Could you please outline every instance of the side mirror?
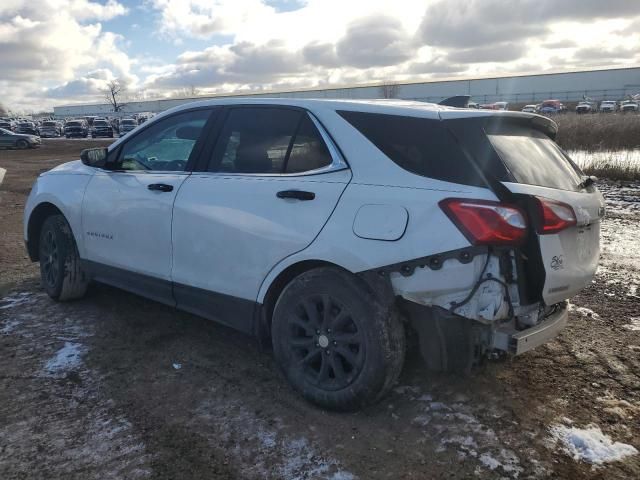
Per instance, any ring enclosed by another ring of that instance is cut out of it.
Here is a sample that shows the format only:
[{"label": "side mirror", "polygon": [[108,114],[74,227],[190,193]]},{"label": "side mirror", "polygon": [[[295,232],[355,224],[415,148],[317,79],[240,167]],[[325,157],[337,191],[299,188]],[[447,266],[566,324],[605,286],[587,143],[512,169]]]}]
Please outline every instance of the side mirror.
[{"label": "side mirror", "polygon": [[105,146],[101,148],[97,148],[85,149],[81,152],[80,156],[82,163],[88,166],[100,168],[104,168],[107,158],[108,150]]}]

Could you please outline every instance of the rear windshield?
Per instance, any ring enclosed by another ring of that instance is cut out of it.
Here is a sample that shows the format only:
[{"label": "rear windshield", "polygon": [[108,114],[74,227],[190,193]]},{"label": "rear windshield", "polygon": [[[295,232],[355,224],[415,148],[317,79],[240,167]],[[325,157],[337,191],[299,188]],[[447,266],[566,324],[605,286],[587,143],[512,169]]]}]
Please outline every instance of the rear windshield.
[{"label": "rear windshield", "polygon": [[94,126],[106,126],[109,124],[105,121],[94,121]]},{"label": "rear windshield", "polygon": [[439,180],[470,185],[486,186],[469,159],[465,155],[453,135],[440,120],[393,115],[346,111],[337,111],[341,116],[353,126],[392,161],[404,169],[419,175]]},{"label": "rear windshield", "polygon": [[67,122],[66,126],[81,126],[81,122],[71,121],[73,122]]},{"label": "rear windshield", "polygon": [[43,126],[56,126],[56,123],[51,121],[45,121],[44,123],[43,121]]},{"label": "rear windshield", "polygon": [[487,135],[491,143],[505,165],[518,183],[548,187],[566,190],[576,190],[582,179],[582,172],[558,146],[555,142],[541,132],[534,129],[517,126],[511,126],[498,129],[487,129]]},{"label": "rear windshield", "polygon": [[120,122],[124,125],[135,125],[135,121],[133,120],[123,120]]}]

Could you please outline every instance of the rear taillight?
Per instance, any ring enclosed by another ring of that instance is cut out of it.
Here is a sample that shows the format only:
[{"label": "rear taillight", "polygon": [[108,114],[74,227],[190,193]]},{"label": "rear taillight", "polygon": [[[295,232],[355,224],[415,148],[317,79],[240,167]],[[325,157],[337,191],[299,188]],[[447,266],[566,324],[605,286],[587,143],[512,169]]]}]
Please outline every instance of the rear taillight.
[{"label": "rear taillight", "polygon": [[553,234],[573,226],[577,224],[575,213],[572,207],[566,203],[542,197],[536,197],[538,204],[540,221],[537,226],[537,230],[539,234]]},{"label": "rear taillight", "polygon": [[438,202],[441,208],[473,245],[512,245],[521,243],[526,236],[527,226],[525,215],[518,207],[497,202],[491,201],[456,198],[450,198]]}]

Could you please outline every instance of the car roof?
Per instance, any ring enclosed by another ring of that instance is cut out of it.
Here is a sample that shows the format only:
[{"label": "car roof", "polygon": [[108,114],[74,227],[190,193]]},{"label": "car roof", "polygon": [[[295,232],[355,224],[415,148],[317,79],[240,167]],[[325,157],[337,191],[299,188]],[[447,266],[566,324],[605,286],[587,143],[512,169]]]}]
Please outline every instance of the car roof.
[{"label": "car roof", "polygon": [[[393,99],[311,99],[289,98],[267,98],[227,97],[195,101],[186,103],[161,112],[144,125],[152,124],[169,115],[195,108],[222,106],[244,105],[285,106],[303,108],[315,113],[328,110],[339,111],[343,110],[382,114],[397,115],[436,119],[449,119],[494,116],[528,118],[539,117],[539,123],[547,123],[557,129],[556,123],[547,118],[535,114],[520,112],[474,109],[476,108],[458,108],[417,101]],[[116,147],[122,142],[124,137],[122,137],[108,147],[111,149]]]},{"label": "car roof", "polygon": [[[203,100],[186,103],[160,113],[151,120],[156,121],[164,116],[188,109],[211,106],[256,105],[290,106],[308,109],[311,112],[323,110],[345,110],[372,113],[403,115],[438,119],[446,111],[451,117],[451,112],[456,112],[462,116],[475,116],[498,115],[505,112],[481,110],[473,108],[457,108],[419,101],[392,99],[311,99],[289,98],[256,98],[234,97]],[[508,112],[517,115],[527,115],[520,112]]]}]

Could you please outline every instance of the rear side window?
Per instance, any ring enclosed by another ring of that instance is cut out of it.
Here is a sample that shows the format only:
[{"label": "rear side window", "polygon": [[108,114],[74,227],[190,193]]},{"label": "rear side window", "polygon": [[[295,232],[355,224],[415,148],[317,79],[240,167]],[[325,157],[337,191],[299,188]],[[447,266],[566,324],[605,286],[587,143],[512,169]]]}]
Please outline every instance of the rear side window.
[{"label": "rear side window", "polygon": [[582,179],[580,170],[558,146],[555,142],[538,130],[517,126],[510,126],[499,129],[487,129],[487,135],[492,145],[515,180],[520,183],[548,187],[566,190],[576,190]]},{"label": "rear side window", "polygon": [[292,146],[289,157],[286,163],[285,173],[296,173],[316,170],[327,166],[332,163],[332,157],[318,130],[313,122],[308,115],[304,115],[299,127]]},{"label": "rear side window", "polygon": [[302,115],[300,111],[276,108],[238,108],[230,110],[216,146],[209,171],[221,172],[266,174],[273,173],[282,173],[288,149]]},{"label": "rear side window", "polygon": [[404,169],[416,174],[438,180],[470,185],[486,186],[469,159],[465,155],[453,135],[441,121],[437,120],[403,116],[346,111],[338,111],[340,115],[352,125],[391,160]]},{"label": "rear side window", "polygon": [[266,174],[299,173],[311,171],[328,166],[332,163],[332,158],[322,137],[309,115],[299,110],[282,108],[244,107],[230,110],[220,134],[208,170],[214,172],[223,172],[253,174]]}]

